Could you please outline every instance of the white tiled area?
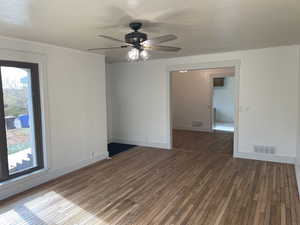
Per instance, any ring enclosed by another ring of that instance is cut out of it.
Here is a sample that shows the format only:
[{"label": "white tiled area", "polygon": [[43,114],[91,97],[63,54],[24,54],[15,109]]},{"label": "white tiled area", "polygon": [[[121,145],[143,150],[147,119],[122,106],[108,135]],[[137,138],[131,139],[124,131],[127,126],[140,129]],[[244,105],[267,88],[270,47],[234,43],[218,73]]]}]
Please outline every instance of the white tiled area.
[{"label": "white tiled area", "polygon": [[234,123],[228,123],[220,122],[216,122],[214,128],[214,130],[223,131],[230,132],[234,132]]}]

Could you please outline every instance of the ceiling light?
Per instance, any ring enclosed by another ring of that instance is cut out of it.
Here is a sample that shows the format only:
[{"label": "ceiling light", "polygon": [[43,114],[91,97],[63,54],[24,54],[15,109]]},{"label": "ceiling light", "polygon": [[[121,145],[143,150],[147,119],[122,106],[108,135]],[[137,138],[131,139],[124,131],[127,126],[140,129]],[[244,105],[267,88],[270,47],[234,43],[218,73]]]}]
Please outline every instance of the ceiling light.
[{"label": "ceiling light", "polygon": [[137,61],[139,58],[140,53],[138,49],[136,48],[132,48],[129,52],[128,50],[128,54],[127,57],[128,55],[128,60],[131,61]]},{"label": "ceiling light", "polygon": [[181,70],[178,72],[183,73],[185,73],[189,71],[187,70]]},{"label": "ceiling light", "polygon": [[145,61],[149,59],[150,57],[150,53],[149,55],[148,51],[139,49],[137,48],[133,48],[129,51],[128,52],[127,57],[129,61],[136,61],[141,60]]},{"label": "ceiling light", "polygon": [[145,61],[149,59],[150,55],[148,52],[149,51],[143,50],[140,52],[140,58]]}]

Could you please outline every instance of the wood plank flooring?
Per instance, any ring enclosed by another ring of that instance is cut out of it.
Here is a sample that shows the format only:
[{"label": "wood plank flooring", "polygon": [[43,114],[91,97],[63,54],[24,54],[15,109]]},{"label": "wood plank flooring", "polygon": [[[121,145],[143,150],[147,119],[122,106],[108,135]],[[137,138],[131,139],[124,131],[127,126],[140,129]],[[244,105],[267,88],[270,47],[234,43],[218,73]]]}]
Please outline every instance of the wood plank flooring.
[{"label": "wood plank flooring", "polygon": [[180,149],[184,151],[198,151],[196,152],[202,151],[215,152],[228,154],[233,155],[233,132],[224,132],[218,131],[210,133],[206,132],[200,132],[181,130],[173,130],[173,147],[176,149]]},{"label": "wood plank flooring", "polygon": [[[217,135],[211,141],[212,143],[187,150],[177,147],[171,151],[139,147],[117,155],[111,160],[106,160],[43,185],[0,203],[0,225],[56,225],[94,225],[98,224],[109,225],[115,224],[124,225],[138,224],[143,225],[151,224],[210,225],[300,225],[300,208],[293,165],[257,161],[241,159],[234,159],[226,153],[208,150],[213,143],[225,142],[223,138]],[[180,143],[185,147],[182,136]],[[202,134],[202,138],[209,138]],[[224,138],[229,142],[230,138]]]}]

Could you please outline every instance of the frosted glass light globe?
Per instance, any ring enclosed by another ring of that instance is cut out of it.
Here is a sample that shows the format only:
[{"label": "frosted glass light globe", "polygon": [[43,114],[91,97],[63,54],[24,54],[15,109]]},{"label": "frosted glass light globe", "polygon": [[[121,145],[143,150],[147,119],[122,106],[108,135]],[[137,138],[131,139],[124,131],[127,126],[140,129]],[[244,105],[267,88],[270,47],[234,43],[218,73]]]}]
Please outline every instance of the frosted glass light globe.
[{"label": "frosted glass light globe", "polygon": [[128,60],[131,61],[135,61],[139,59],[139,57],[140,53],[138,49],[134,48],[133,48],[129,51],[128,52]]},{"label": "frosted glass light globe", "polygon": [[140,56],[144,61],[148,59],[149,59],[150,56],[148,52],[149,51],[143,50],[140,52]]}]

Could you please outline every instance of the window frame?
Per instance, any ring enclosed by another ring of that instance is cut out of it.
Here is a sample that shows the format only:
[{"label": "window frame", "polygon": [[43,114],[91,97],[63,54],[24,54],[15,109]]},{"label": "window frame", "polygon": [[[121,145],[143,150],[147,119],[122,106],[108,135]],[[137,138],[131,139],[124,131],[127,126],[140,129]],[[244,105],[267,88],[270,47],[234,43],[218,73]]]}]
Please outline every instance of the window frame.
[{"label": "window frame", "polygon": [[[4,149],[0,151],[0,182],[6,181],[27,174],[29,174],[35,171],[40,170],[44,168],[43,136],[42,121],[41,103],[40,96],[39,67],[38,63],[22,62],[16,61],[0,60],[0,149]],[[30,72],[31,85],[32,107],[34,118],[34,128],[35,144],[36,166],[31,168],[20,171],[10,175],[8,165],[7,142],[6,134],[5,117],[4,103],[3,94],[2,81],[1,66],[21,68],[24,69],[29,69],[31,73]]]}]

